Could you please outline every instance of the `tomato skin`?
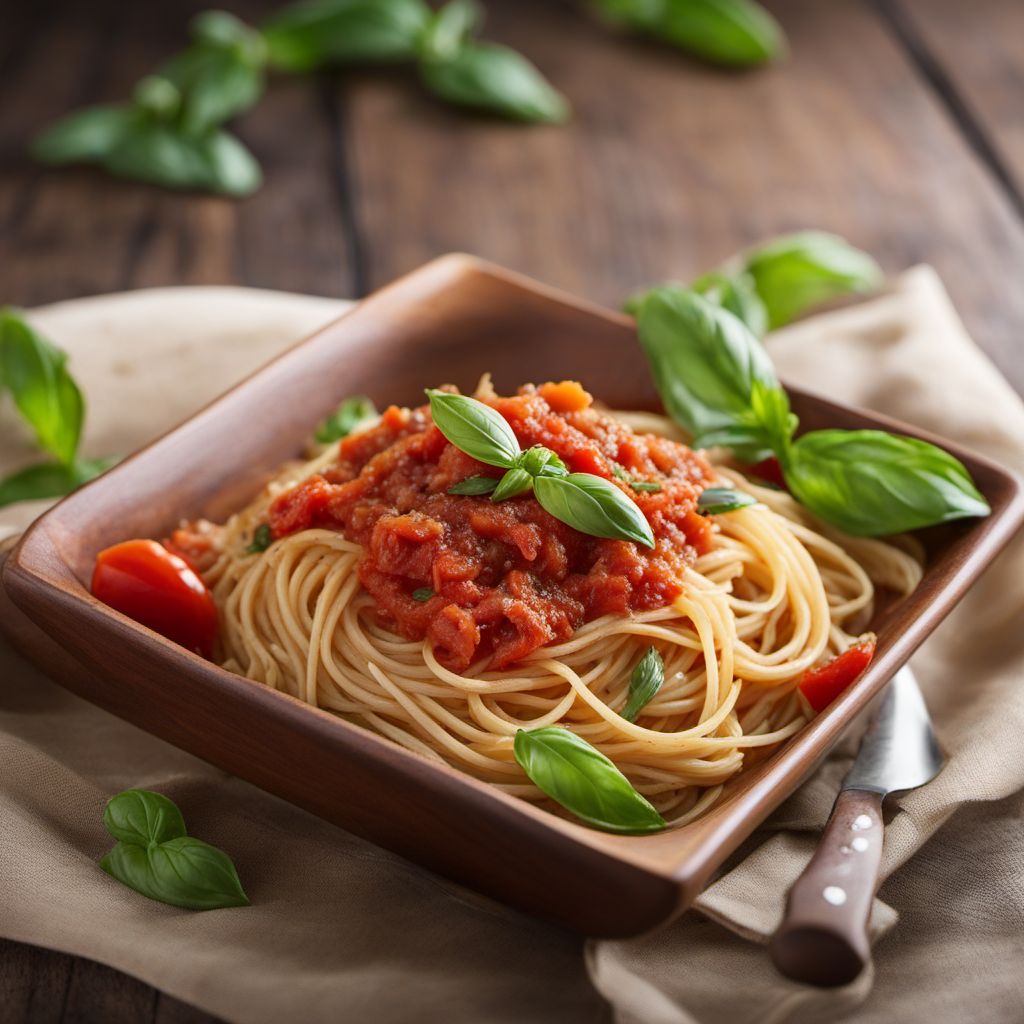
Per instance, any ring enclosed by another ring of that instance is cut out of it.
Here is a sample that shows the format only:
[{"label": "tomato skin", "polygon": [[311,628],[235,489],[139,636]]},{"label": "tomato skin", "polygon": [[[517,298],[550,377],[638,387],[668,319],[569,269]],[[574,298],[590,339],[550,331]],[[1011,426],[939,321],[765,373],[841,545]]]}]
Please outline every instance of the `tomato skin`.
[{"label": "tomato skin", "polygon": [[799,688],[815,712],[820,713],[838,697],[865,671],[872,659],[876,648],[876,638],[869,634],[825,665],[807,670],[802,677]]},{"label": "tomato skin", "polygon": [[93,595],[108,605],[175,642],[206,657],[211,657],[217,633],[218,615],[212,596],[202,580],[186,561],[153,540],[129,540],[104,549],[97,557],[91,587]]}]

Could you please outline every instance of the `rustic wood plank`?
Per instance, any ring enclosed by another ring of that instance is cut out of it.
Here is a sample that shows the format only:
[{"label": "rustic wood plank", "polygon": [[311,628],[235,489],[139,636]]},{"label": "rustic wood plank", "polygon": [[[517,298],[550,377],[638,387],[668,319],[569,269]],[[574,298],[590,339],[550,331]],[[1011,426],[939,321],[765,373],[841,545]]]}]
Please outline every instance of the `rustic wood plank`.
[{"label": "rustic wood plank", "polygon": [[1018,209],[1024,209],[1024,5],[1017,0],[981,0],[967,5],[957,0],[897,0],[888,10],[922,47],[921,59],[934,61],[933,70],[965,116],[971,119],[981,134],[981,143],[991,148],[991,154],[1018,199]]},{"label": "rustic wood plank", "polygon": [[1015,281],[1024,257],[1024,232],[1008,201],[968,147],[901,47],[891,28],[867,0],[780,0],[772,5],[789,32],[793,55],[780,67],[734,75],[700,65],[662,46],[623,38],[581,17],[577,8],[535,0],[491,5],[487,34],[526,51],[575,102],[575,119],[565,127],[523,127],[467,116],[439,106],[402,76],[363,78],[352,85],[346,102],[350,152],[370,281],[375,286],[445,250],[469,250],[604,303],[615,304],[633,287],[671,275],[693,275],[746,243],[805,225],[838,231],[874,253],[893,271],[924,260],[936,264],[974,335],[1018,385],[1024,385],[1024,362],[1019,358],[1024,316],[1024,294]]},{"label": "rustic wood plank", "polygon": [[[332,154],[328,115],[316,88],[301,80],[277,81],[264,102],[241,121],[237,132],[261,158],[268,181],[256,195],[243,201],[181,194],[112,179],[91,169],[49,170],[37,167],[24,155],[31,133],[75,107],[125,98],[136,80],[184,43],[188,17],[210,5],[202,0],[139,5],[126,0],[103,0],[95,5],[58,5],[59,15],[44,19],[45,32],[20,29],[24,45],[5,82],[5,94],[28,98],[4,110],[0,165],[0,300],[30,305],[66,297],[151,285],[210,283],[236,283],[328,294],[351,294],[355,281],[343,216],[331,170]],[[269,0],[254,0],[235,9],[253,21],[278,5]]]},{"label": "rustic wood plank", "polygon": [[0,1024],[60,1024],[72,973],[74,958],[57,952],[0,939]]}]

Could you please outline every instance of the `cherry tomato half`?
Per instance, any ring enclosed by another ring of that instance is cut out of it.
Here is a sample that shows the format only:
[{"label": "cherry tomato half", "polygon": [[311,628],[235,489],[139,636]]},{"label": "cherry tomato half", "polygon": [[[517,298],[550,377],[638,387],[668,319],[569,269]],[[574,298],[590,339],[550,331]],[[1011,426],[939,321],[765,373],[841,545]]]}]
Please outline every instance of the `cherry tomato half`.
[{"label": "cherry tomato half", "polygon": [[98,554],[91,587],[94,596],[108,605],[175,642],[206,657],[211,656],[217,631],[217,611],[211,594],[199,576],[183,559],[153,540],[130,540],[107,548]]},{"label": "cherry tomato half", "polygon": [[875,651],[876,641],[874,635],[868,634],[844,652],[824,665],[806,671],[799,684],[799,688],[815,712],[822,712],[861,675],[871,661]]}]

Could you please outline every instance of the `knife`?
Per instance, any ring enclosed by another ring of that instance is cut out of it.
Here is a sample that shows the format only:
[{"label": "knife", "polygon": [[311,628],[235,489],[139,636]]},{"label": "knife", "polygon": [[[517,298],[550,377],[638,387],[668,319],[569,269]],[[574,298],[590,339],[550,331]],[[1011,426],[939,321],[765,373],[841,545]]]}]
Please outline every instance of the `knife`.
[{"label": "knife", "polygon": [[856,760],[846,776],[814,856],[790,890],[783,921],[769,943],[770,956],[780,973],[793,980],[823,987],[835,987],[849,983],[859,975],[871,957],[866,925],[877,886],[883,843],[882,801],[891,793],[917,788],[933,779],[944,763],[920,689],[911,670],[905,666],[894,676],[863,737]]}]

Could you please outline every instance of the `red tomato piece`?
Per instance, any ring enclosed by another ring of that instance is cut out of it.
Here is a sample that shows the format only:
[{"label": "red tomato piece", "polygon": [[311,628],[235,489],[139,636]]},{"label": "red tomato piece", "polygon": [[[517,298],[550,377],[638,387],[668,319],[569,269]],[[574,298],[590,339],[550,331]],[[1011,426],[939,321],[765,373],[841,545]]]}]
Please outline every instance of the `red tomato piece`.
[{"label": "red tomato piece", "polygon": [[203,581],[185,560],[153,540],[129,540],[105,549],[97,556],[91,587],[93,595],[108,605],[175,642],[206,657],[211,657],[217,632],[217,611],[212,596]]},{"label": "red tomato piece", "polygon": [[873,634],[868,634],[844,652],[824,665],[807,670],[802,677],[799,688],[815,712],[822,712],[861,675],[872,660],[876,646],[876,639]]},{"label": "red tomato piece", "polygon": [[784,477],[778,460],[774,455],[756,463],[746,466],[744,471],[747,476],[773,484],[783,490],[787,489]]}]

